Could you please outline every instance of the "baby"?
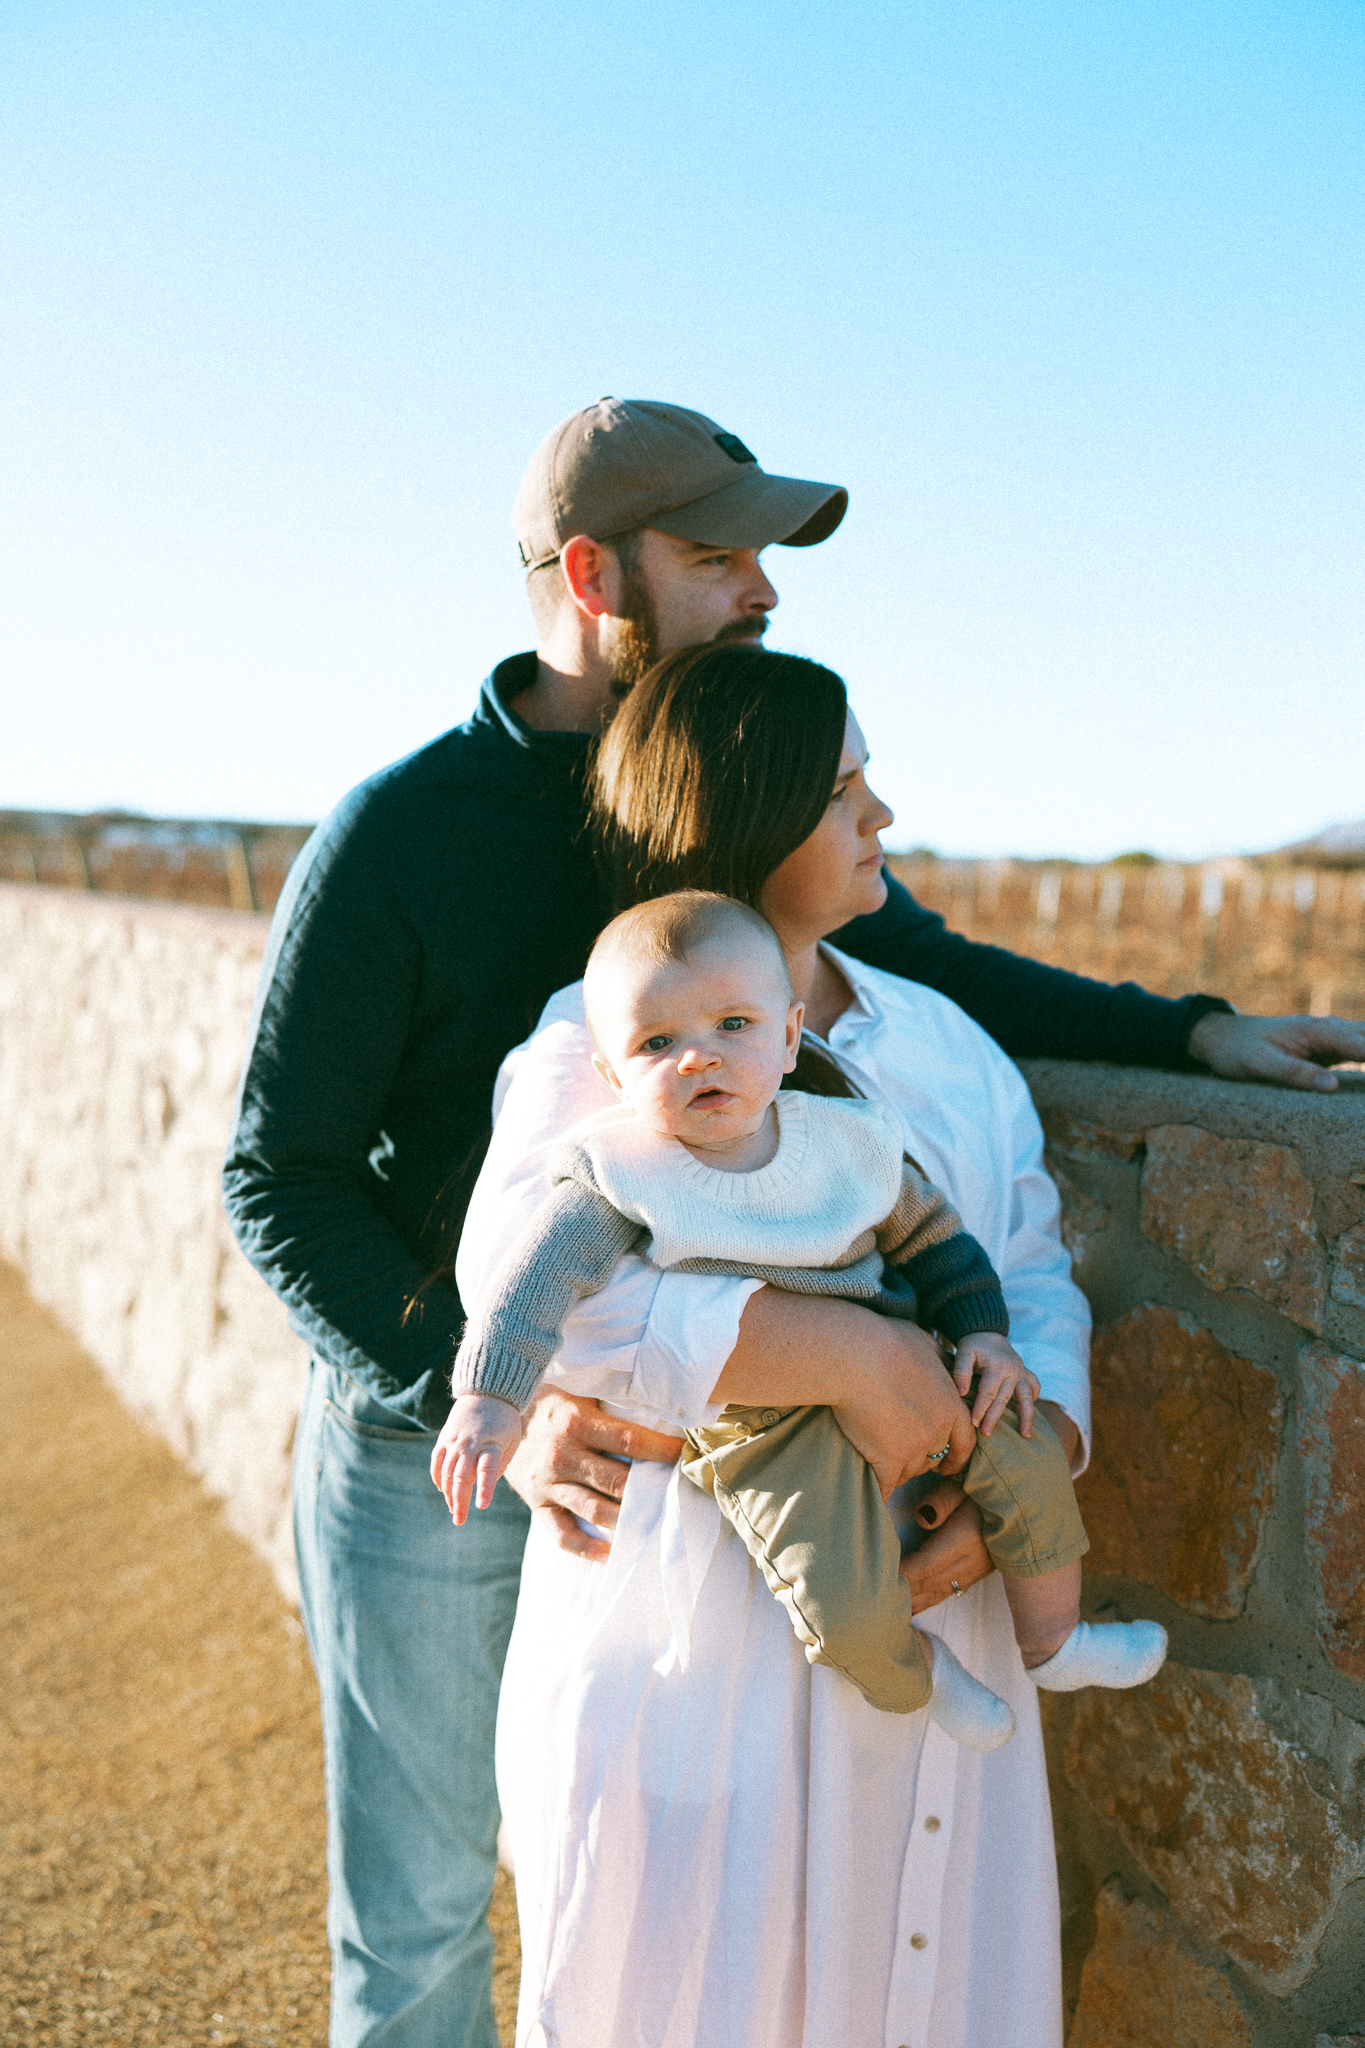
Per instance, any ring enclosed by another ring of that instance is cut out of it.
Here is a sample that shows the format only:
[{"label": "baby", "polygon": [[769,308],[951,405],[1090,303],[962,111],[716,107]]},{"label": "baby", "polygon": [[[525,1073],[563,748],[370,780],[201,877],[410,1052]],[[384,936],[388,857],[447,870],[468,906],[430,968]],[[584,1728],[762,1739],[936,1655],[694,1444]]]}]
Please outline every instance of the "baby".
[{"label": "baby", "polygon": [[[622,1253],[637,1250],[668,1271],[751,1275],[790,1292],[842,1297],[918,1321],[956,1348],[952,1373],[980,1431],[961,1484],[980,1509],[986,1544],[1004,1579],[1016,1633],[1035,1684],[1048,1689],[1135,1685],[1151,1677],[1165,1658],[1165,1631],[1151,1622],[1091,1626],[1079,1621],[1080,1557],[1088,1547],[1062,1446],[1036,1403],[1040,1386],[1006,1340],[1009,1320],[996,1272],[944,1198],[904,1155],[898,1118],[870,1101],[778,1091],[796,1062],[803,1016],[775,933],[755,911],[726,898],[688,890],[635,907],[605,927],[589,960],[583,993],[599,1071],[624,1099],[572,1132],[551,1161],[552,1192],[528,1233],[506,1253],[467,1328],[454,1365],[454,1405],[433,1452],[432,1472],[457,1521],[490,1503],[573,1302],[601,1288]],[[941,1640],[913,1626],[897,1536],[873,1474],[827,1407],[729,1408],[714,1425],[688,1431],[682,1470],[715,1498],[788,1613],[809,1659],[839,1668],[875,1707],[903,1713],[925,1706],[952,1737],[979,1751],[999,1747],[1014,1730],[1011,1709],[966,1673]]]}]

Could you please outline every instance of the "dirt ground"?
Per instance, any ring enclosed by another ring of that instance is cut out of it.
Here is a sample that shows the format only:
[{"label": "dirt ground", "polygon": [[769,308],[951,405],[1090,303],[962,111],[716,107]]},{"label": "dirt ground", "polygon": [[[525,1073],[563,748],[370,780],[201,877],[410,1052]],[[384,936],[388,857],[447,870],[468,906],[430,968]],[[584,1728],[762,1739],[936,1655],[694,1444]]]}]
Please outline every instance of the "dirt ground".
[{"label": "dirt ground", "polygon": [[[0,2042],[189,2047],[228,2042],[259,2048],[325,2048],[327,2023],[322,1755],[316,1689],[302,1631],[263,1564],[225,1526],[220,1512],[160,1441],[135,1423],[73,1339],[32,1303],[12,1268],[0,1266],[0,1658]],[[502,2041],[511,2044],[519,1959],[511,1885],[501,1872],[491,1915],[499,1950],[495,1992]]]}]

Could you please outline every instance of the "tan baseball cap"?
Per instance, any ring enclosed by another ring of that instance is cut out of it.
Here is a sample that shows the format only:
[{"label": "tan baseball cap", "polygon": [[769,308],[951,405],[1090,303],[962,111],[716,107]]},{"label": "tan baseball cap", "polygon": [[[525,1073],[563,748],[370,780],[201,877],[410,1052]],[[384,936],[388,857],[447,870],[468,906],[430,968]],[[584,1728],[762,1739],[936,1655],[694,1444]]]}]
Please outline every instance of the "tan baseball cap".
[{"label": "tan baseball cap", "polygon": [[717,547],[758,548],[773,543],[804,547],[825,540],[842,521],[849,498],[844,487],[767,474],[743,442],[700,413],[669,404],[606,398],[561,422],[540,445],[525,474],[514,508],[513,524],[524,567],[529,571],[557,558],[566,540],[581,533],[602,541],[642,525]]}]

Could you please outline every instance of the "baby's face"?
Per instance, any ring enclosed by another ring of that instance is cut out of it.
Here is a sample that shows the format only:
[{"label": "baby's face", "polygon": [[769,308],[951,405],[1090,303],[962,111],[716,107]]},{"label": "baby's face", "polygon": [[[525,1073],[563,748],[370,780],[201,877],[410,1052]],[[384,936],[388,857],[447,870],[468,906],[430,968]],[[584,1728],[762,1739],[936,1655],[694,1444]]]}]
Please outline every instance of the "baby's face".
[{"label": "baby's face", "polygon": [[652,1130],[702,1149],[722,1151],[760,1131],[785,1073],[794,1067],[802,1014],[775,960],[743,936],[722,935],[698,947],[686,962],[615,961],[592,978],[592,1020],[600,1054],[596,1064]]}]

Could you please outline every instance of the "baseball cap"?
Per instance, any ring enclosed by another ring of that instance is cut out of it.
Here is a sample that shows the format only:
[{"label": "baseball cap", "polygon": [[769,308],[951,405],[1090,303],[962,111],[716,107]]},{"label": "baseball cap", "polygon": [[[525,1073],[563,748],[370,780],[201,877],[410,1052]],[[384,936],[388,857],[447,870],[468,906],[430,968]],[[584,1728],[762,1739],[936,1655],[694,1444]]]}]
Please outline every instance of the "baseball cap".
[{"label": "baseball cap", "polygon": [[698,412],[666,403],[605,398],[558,424],[541,445],[526,471],[514,508],[513,525],[524,567],[530,571],[556,558],[568,539],[579,532],[603,541],[642,525],[717,547],[758,548],[775,542],[793,546],[814,545],[830,535],[843,518],[849,497],[844,487],[767,474],[744,443]]}]

